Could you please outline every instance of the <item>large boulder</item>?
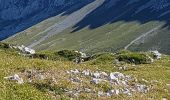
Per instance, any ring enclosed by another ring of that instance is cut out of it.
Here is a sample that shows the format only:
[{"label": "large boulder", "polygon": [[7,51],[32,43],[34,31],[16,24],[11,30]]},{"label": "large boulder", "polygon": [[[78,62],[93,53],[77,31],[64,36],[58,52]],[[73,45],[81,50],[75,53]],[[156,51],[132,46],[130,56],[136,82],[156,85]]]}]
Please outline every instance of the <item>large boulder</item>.
[{"label": "large boulder", "polygon": [[22,46],[18,46],[18,48],[21,52],[22,50],[22,53],[29,54],[35,54],[35,50],[34,50],[23,45]]}]

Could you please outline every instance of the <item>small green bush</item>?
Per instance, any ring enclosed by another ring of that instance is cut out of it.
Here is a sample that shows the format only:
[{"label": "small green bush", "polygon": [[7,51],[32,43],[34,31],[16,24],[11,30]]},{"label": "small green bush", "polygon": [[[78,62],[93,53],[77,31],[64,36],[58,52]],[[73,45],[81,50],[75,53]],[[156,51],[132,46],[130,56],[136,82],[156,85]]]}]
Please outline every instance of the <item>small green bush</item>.
[{"label": "small green bush", "polygon": [[4,43],[0,42],[0,48],[3,49],[9,49],[10,48],[9,44]]},{"label": "small green bush", "polygon": [[62,57],[58,55],[57,55],[53,52],[39,52],[33,55],[30,56],[33,58],[43,59],[52,60],[64,60],[62,61],[67,60]]},{"label": "small green bush", "polygon": [[113,54],[109,53],[98,53],[100,54],[96,54],[91,57],[91,60],[94,60],[92,62],[95,64],[101,63],[105,63],[112,62],[115,58]]},{"label": "small green bush", "polygon": [[119,61],[123,61],[129,63],[142,64],[146,64],[151,63],[151,59],[150,58],[147,54],[143,53],[132,52],[126,51],[121,51],[123,52],[119,52],[117,58]]},{"label": "small green bush", "polygon": [[49,92],[49,91],[53,92],[57,95],[60,95],[64,93],[65,92],[63,87],[60,87],[56,85],[53,85],[45,83],[34,83],[33,85],[39,90],[43,92]]},{"label": "small green bush", "polygon": [[60,55],[60,56],[65,58],[71,61],[72,60],[76,58],[77,57],[81,57],[81,54],[76,52],[73,50],[61,50],[63,51],[56,52],[55,55]]}]

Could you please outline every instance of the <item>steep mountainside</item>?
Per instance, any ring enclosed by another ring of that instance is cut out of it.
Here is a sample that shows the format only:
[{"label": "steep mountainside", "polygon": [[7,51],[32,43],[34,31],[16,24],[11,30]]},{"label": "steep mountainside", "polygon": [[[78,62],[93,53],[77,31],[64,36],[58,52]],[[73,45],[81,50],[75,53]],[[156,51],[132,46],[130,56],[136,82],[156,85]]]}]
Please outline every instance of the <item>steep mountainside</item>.
[{"label": "steep mountainside", "polygon": [[0,27],[1,39],[11,36],[13,34],[18,33],[4,41],[7,42],[17,44],[23,44],[38,50],[42,50],[71,49],[77,49],[83,51],[89,52],[104,51],[113,51],[118,50],[123,48],[137,51],[142,50],[151,50],[156,49],[164,53],[170,54],[170,43],[169,45],[170,37],[169,31],[170,17],[170,1],[166,0],[82,0],[27,0],[22,2],[18,0],[7,0],[2,2],[0,8],[0,23]]},{"label": "steep mountainside", "polygon": [[19,31],[23,30],[45,19],[49,17],[54,16],[61,13],[67,14],[71,13],[75,10],[84,5],[91,2],[93,0],[84,0],[86,1],[78,0],[39,0],[1,0],[0,3],[0,31],[2,35],[0,37],[1,40],[10,36],[14,34]]}]

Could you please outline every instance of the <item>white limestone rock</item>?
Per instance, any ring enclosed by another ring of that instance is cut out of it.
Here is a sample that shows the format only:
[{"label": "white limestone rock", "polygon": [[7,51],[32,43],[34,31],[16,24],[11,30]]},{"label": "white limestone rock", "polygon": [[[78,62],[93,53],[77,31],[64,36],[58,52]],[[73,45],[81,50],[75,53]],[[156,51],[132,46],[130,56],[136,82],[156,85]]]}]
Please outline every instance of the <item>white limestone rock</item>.
[{"label": "white limestone rock", "polygon": [[117,80],[122,78],[126,78],[125,77],[122,73],[118,72],[112,72],[114,73],[110,73],[110,79],[113,80]]},{"label": "white limestone rock", "polygon": [[73,70],[71,70],[69,71],[73,74],[79,74],[81,72],[77,69]]},{"label": "white limestone rock", "polygon": [[35,54],[35,50],[34,50],[23,45],[22,46],[18,46],[18,48],[21,52],[22,50],[22,53],[29,54]]},{"label": "white limestone rock", "polygon": [[3,77],[6,79],[13,81],[17,81],[18,84],[23,84],[24,82],[22,78],[20,78],[18,74],[16,74],[13,76]]},{"label": "white limestone rock", "polygon": [[98,84],[102,81],[101,79],[93,78],[91,82],[91,83]]},{"label": "white limestone rock", "polygon": [[159,53],[156,49],[155,51],[151,51],[152,54],[153,52],[154,57],[157,59],[161,59],[162,55],[163,54]]},{"label": "white limestone rock", "polygon": [[104,92],[102,91],[98,91],[98,96],[101,97],[99,96],[104,96]]},{"label": "white limestone rock", "polygon": [[96,78],[100,78],[101,74],[99,72],[95,72],[94,74],[93,72],[93,77]]},{"label": "white limestone rock", "polygon": [[92,90],[88,88],[86,88],[83,90],[87,93],[90,93]]},{"label": "white limestone rock", "polygon": [[123,89],[123,94],[126,94],[130,96],[132,95],[131,91],[127,88]]},{"label": "white limestone rock", "polygon": [[86,76],[90,76],[90,74],[91,74],[89,70],[86,70],[82,71],[82,74]]},{"label": "white limestone rock", "polygon": [[69,79],[71,80],[71,82],[75,83],[79,83],[83,81],[78,77],[73,78]]},{"label": "white limestone rock", "polygon": [[108,74],[105,72],[101,72],[101,74],[100,72],[101,76],[106,77],[108,77]]},{"label": "white limestone rock", "polygon": [[137,91],[143,93],[147,93],[149,90],[148,86],[144,85],[140,85],[138,84],[135,86],[137,87]]}]

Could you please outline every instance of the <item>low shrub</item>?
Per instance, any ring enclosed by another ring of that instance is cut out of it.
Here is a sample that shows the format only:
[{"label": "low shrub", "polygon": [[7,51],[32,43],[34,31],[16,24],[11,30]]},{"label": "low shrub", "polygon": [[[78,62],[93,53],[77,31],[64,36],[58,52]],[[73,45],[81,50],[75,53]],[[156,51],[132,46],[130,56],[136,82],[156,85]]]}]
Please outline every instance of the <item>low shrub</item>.
[{"label": "low shrub", "polygon": [[0,48],[3,49],[9,49],[10,48],[9,44],[0,42]]},{"label": "low shrub", "polygon": [[33,85],[39,90],[43,92],[49,92],[49,91],[53,92],[57,95],[60,95],[64,93],[65,92],[63,87],[60,87],[56,85],[53,85],[45,83],[34,83]]},{"label": "low shrub", "polygon": [[105,63],[112,62],[115,58],[113,54],[111,53],[100,53],[93,55],[91,58],[91,60],[94,60],[92,61],[94,64],[101,63]]},{"label": "low shrub", "polygon": [[148,55],[144,53],[140,53],[127,51],[121,51],[123,52],[119,52],[117,55],[117,59],[120,61],[123,61],[129,63],[142,64],[146,64],[151,63],[151,59]]},{"label": "low shrub", "polygon": [[61,50],[63,51],[59,51],[54,54],[56,55],[60,55],[60,56],[65,58],[71,61],[77,57],[81,57],[81,54],[77,52],[76,52],[73,50]]}]

